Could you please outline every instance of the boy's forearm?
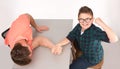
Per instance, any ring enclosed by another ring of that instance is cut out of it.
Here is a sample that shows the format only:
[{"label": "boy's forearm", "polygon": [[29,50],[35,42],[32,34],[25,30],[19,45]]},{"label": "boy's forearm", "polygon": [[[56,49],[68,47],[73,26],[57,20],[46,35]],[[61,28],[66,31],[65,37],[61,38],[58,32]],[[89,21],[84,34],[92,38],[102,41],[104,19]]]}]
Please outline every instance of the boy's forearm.
[{"label": "boy's forearm", "polygon": [[106,25],[102,20],[101,23],[98,24],[104,29],[105,33],[106,32],[109,39],[111,43],[118,41],[118,39],[117,35],[113,32],[111,28]]},{"label": "boy's forearm", "polygon": [[64,46],[68,44],[69,43],[71,42],[66,38],[64,39],[56,45],[59,46]]}]

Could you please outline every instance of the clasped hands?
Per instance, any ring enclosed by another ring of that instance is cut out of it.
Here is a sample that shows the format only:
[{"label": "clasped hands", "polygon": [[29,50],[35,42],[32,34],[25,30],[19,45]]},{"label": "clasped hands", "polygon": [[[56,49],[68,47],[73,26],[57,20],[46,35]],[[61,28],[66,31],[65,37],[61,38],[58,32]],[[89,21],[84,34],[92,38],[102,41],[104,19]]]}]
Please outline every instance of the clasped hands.
[{"label": "clasped hands", "polygon": [[55,46],[51,48],[52,54],[58,55],[61,54],[63,49],[61,45],[57,44]]}]

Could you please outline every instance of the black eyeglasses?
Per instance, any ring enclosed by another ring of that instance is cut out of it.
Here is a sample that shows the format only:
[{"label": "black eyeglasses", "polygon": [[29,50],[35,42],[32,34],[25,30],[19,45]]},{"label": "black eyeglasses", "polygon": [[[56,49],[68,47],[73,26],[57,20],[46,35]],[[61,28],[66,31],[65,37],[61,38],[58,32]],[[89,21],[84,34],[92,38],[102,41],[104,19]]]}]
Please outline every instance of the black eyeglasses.
[{"label": "black eyeglasses", "polygon": [[80,23],[84,23],[84,20],[87,24],[88,23],[93,19],[91,18],[87,18],[85,19],[81,18],[79,19],[78,19]]}]

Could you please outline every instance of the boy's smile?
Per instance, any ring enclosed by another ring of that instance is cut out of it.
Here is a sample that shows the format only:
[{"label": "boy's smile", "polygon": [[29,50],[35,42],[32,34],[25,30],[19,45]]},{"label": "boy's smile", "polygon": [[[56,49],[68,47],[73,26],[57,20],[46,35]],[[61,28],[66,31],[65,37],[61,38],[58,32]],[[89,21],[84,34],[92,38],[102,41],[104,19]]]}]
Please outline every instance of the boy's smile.
[{"label": "boy's smile", "polygon": [[78,20],[82,28],[82,31],[84,31],[90,27],[92,25],[93,21],[93,16],[87,13],[81,13],[78,18]]}]

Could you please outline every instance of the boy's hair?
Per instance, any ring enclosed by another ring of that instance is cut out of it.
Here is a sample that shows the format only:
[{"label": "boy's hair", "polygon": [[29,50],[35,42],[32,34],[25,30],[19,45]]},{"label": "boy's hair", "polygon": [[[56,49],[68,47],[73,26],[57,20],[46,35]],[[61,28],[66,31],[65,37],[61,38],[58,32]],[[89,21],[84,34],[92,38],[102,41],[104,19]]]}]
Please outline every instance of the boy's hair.
[{"label": "boy's hair", "polygon": [[16,43],[14,47],[11,52],[11,57],[14,62],[19,65],[26,65],[30,63],[31,62],[31,58],[29,57],[30,53],[30,52],[27,47],[22,46],[20,43]]},{"label": "boy's hair", "polygon": [[89,7],[85,6],[84,6],[79,9],[78,18],[80,14],[83,13],[87,13],[93,16],[93,12]]}]

